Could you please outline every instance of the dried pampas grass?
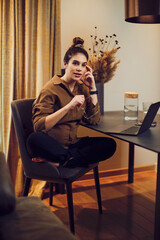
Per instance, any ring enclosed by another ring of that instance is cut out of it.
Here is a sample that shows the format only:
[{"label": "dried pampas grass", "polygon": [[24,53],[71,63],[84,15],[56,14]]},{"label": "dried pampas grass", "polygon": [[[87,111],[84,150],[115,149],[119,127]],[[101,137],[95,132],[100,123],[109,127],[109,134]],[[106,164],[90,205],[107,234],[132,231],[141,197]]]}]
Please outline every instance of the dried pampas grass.
[{"label": "dried pampas grass", "polygon": [[[118,37],[114,34],[108,38],[107,34],[105,39],[99,39],[99,41],[97,41],[97,36],[96,34],[93,39],[93,34],[92,36],[91,34],[93,49],[92,53],[90,48],[90,56],[88,61],[88,65],[93,69],[93,73],[96,83],[101,82],[101,83],[105,83],[111,80],[115,74],[115,72],[120,62],[120,60],[117,60],[115,56],[115,55],[117,51],[120,47],[117,47],[118,43],[117,39],[113,41],[114,37]],[[113,43],[114,41],[114,45],[113,48],[109,49],[109,48]],[[96,30],[97,30],[96,26],[95,29]]]}]

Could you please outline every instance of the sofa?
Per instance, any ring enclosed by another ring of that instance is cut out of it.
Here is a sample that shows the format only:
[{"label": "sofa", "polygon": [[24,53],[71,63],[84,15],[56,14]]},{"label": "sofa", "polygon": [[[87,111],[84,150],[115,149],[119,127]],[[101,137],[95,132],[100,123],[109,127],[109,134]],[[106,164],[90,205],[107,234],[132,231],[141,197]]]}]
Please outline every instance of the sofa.
[{"label": "sofa", "polygon": [[37,197],[15,197],[14,189],[13,186],[4,154],[0,151],[0,239],[3,240],[52,240],[56,239],[61,240],[75,240],[75,237],[64,225],[56,216],[53,212],[51,212],[47,206]]}]

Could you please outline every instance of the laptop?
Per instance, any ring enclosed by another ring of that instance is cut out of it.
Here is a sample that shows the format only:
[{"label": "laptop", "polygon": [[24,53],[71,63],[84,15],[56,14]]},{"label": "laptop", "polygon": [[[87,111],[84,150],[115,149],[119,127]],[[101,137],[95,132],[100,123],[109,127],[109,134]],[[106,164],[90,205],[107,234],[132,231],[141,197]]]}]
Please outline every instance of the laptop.
[{"label": "laptop", "polygon": [[124,135],[136,136],[144,132],[150,128],[157,113],[160,106],[160,102],[156,102],[156,103],[151,104],[147,113],[140,127],[138,124],[135,124],[132,126],[119,125],[113,128],[106,131],[106,133],[108,133]]}]

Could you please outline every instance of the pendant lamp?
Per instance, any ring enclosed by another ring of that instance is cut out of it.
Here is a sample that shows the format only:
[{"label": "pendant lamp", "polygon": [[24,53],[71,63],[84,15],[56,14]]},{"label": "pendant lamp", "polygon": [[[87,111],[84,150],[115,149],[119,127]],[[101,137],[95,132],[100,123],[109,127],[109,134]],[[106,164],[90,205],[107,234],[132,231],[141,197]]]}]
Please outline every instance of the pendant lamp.
[{"label": "pendant lamp", "polygon": [[160,0],[125,0],[125,21],[133,23],[150,23],[148,24],[160,23]]}]

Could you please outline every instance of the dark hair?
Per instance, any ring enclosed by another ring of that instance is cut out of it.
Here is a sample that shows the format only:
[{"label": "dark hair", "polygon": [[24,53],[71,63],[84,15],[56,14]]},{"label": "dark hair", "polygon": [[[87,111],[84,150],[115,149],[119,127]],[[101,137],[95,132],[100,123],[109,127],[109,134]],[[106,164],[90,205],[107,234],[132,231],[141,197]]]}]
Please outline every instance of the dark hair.
[{"label": "dark hair", "polygon": [[87,59],[87,61],[88,61],[89,56],[86,50],[85,50],[83,46],[84,44],[84,40],[79,37],[75,37],[73,40],[73,44],[71,46],[67,51],[65,54],[64,58],[64,62],[67,63],[68,63],[71,58],[78,53],[81,53],[85,55]]}]

